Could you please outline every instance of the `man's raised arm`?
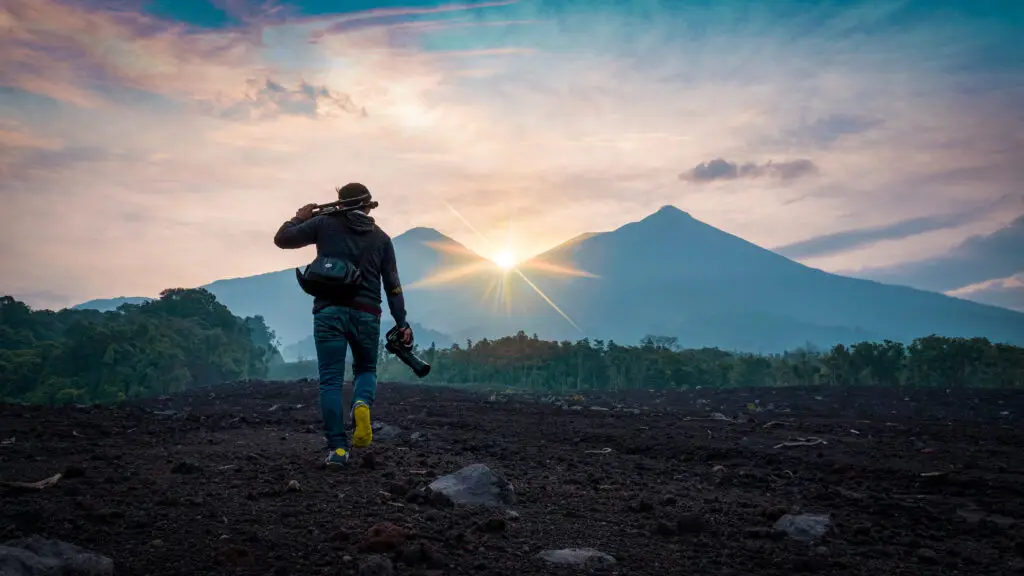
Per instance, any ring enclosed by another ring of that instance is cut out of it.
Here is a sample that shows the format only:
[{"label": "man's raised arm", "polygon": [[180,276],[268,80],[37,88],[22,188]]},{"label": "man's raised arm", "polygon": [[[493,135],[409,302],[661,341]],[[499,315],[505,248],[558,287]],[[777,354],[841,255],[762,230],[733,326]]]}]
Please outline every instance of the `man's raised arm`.
[{"label": "man's raised arm", "polygon": [[316,230],[318,222],[312,218],[312,211],[316,204],[310,204],[301,208],[296,212],[296,216],[282,224],[274,238],[274,242],[277,247],[284,249],[297,249],[316,243]]}]

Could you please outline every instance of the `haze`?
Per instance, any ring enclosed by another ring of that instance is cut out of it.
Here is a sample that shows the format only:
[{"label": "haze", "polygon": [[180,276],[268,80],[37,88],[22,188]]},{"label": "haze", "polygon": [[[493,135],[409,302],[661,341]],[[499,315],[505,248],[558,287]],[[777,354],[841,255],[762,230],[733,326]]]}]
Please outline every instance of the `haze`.
[{"label": "haze", "polygon": [[273,231],[303,203],[331,201],[333,187],[353,180],[367,184],[381,203],[377,221],[394,236],[416,226],[430,226],[504,265],[537,254],[581,233],[609,230],[671,203],[712,225],[821,269],[890,280],[966,296],[995,290],[1006,307],[1022,307],[1024,180],[1024,9],[1012,2],[599,2],[348,2],[306,1],[254,3],[238,0],[133,2],[6,0],[0,8],[0,243],[0,291],[41,307],[62,307],[96,297],[157,294],[160,290],[281,269],[308,261],[308,252],[280,252],[271,242]]}]

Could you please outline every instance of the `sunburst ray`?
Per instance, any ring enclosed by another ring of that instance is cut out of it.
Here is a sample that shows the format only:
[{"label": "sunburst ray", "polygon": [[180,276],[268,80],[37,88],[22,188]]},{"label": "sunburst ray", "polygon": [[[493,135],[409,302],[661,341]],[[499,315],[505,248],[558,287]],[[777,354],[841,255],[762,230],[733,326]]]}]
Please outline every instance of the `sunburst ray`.
[{"label": "sunburst ray", "polygon": [[[490,262],[478,262],[443,270],[413,284],[409,288],[432,286],[456,281],[483,272],[490,271],[495,276],[487,285],[482,296],[482,301],[487,301],[492,294],[496,305],[504,304],[506,317],[511,318],[512,308],[512,297],[511,274],[515,273],[557,313],[579,332],[584,332],[572,319],[523,272],[522,268],[537,270],[561,276],[597,278],[599,276],[574,267],[541,260],[532,260],[513,265]],[[432,241],[425,243],[441,252],[458,255],[480,256],[457,243]],[[448,202],[444,201],[449,210],[476,235],[487,244],[493,243]]]},{"label": "sunburst ray", "polygon": [[484,273],[490,270],[493,266],[487,262],[477,262],[455,267],[445,268],[425,278],[419,280],[407,286],[406,289],[413,289],[431,287],[451,283],[465,278],[472,275]]},{"label": "sunburst ray", "polygon": [[549,261],[541,260],[528,260],[519,266],[520,269],[528,269],[551,273],[558,276],[580,277],[593,278],[599,278],[599,276],[584,270],[567,265],[557,264]]}]

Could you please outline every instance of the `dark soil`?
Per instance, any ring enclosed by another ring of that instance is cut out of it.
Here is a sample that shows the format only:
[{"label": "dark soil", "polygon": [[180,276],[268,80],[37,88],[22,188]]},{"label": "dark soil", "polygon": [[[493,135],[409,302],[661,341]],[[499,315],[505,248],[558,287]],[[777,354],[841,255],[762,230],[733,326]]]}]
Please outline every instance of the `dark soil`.
[{"label": "dark soil", "polygon": [[[544,549],[595,548],[616,558],[617,564],[594,572],[641,575],[691,574],[974,575],[1024,574],[1024,433],[1020,428],[1024,394],[992,391],[958,393],[864,389],[779,389],[606,394],[588,399],[577,409],[521,398],[487,397],[453,389],[381,384],[373,418],[402,429],[399,435],[357,453],[351,469],[333,472],[322,469],[323,448],[315,383],[240,383],[131,406],[70,408],[0,406],[0,481],[37,481],[63,472],[58,484],[41,490],[5,489],[0,493],[0,541],[35,534],[70,542],[115,559],[118,574],[354,574],[387,573],[387,566],[365,566],[375,554],[391,560],[396,574],[569,574],[580,569],[549,566],[535,556]],[[511,480],[519,498],[512,510],[463,509],[417,498],[416,490],[435,477],[479,461]],[[787,512],[829,513],[833,521],[823,541],[815,544],[800,543],[772,529],[775,520]],[[818,445],[776,447],[797,437],[822,439]],[[733,420],[711,419],[716,411]]]}]

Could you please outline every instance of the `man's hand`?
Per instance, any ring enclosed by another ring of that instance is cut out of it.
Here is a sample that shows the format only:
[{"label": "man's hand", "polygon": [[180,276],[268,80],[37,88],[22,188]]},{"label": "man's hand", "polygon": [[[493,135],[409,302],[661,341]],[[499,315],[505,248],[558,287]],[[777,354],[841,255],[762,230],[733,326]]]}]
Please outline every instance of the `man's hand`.
[{"label": "man's hand", "polygon": [[403,327],[399,328],[399,332],[403,346],[410,347],[413,341],[413,332],[411,328],[407,323]]},{"label": "man's hand", "polygon": [[317,204],[308,204],[302,207],[296,211],[295,218],[299,220],[304,222],[310,220],[313,215],[313,211],[317,206]]}]

